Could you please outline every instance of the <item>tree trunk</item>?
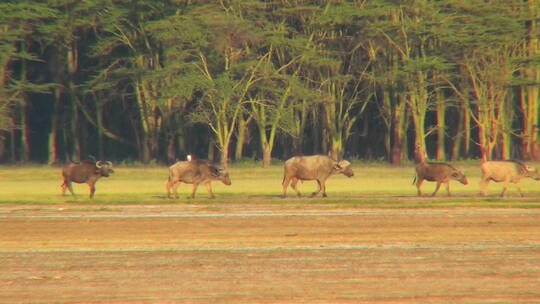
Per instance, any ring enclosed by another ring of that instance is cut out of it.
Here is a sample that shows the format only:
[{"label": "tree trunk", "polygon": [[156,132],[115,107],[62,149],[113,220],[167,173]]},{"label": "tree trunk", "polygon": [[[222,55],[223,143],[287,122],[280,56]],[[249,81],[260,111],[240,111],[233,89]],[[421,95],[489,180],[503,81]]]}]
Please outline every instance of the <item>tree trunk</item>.
[{"label": "tree trunk", "polygon": [[148,106],[145,101],[144,92],[143,94],[142,84],[139,83],[135,85],[136,91],[136,97],[138,104],[140,118],[141,128],[139,136],[139,154],[140,160],[144,163],[149,163],[151,158],[150,151],[150,147],[149,134],[150,128],[148,120],[148,112],[147,108]]},{"label": "tree trunk", "polygon": [[98,158],[101,160],[105,159],[104,150],[104,134],[103,129],[104,131],[103,120],[103,105],[99,100],[95,100],[96,106],[96,114],[97,136],[97,144]]},{"label": "tree trunk", "polygon": [[213,162],[215,159],[215,140],[212,138],[211,138],[208,143],[208,150],[207,157],[209,161]]},{"label": "tree trunk", "polygon": [[141,161],[146,164],[150,162],[151,158],[150,153],[150,147],[148,138],[148,134],[142,132],[140,135],[139,143],[140,141],[139,156]]},{"label": "tree trunk", "polygon": [[1,135],[0,136],[0,162],[2,162],[6,161],[7,145],[7,141],[5,136]]},{"label": "tree trunk", "polygon": [[[29,107],[29,102],[27,99],[27,94],[23,91],[21,95],[22,102],[19,107],[20,113],[20,124],[21,128],[20,149],[21,161],[24,163],[30,160],[31,145],[30,136],[30,129],[28,113]],[[27,61],[24,59],[21,60],[20,77],[20,81],[26,84],[27,80]],[[24,40],[21,43],[21,50],[26,51],[26,44]]]},{"label": "tree trunk", "polygon": [[321,142],[325,134],[321,127],[320,118],[317,111],[313,110],[311,114],[312,116],[312,123],[311,134],[313,149],[313,153],[311,154],[316,154],[321,153],[325,154],[324,147],[324,146]]},{"label": "tree trunk", "polygon": [[59,160],[59,156],[58,141],[59,130],[61,102],[61,90],[58,86],[54,91],[54,101],[53,111],[51,117],[51,128],[49,132],[48,139],[48,164],[51,165],[57,164]]},{"label": "tree trunk", "polygon": [[227,144],[224,144],[220,152],[221,152],[221,156],[220,163],[223,169],[227,169],[228,168],[229,158],[229,143],[225,143]]},{"label": "tree trunk", "polygon": [[459,159],[462,146],[464,127],[463,111],[459,110],[461,111],[458,111],[458,116],[457,121],[458,119],[457,128],[455,134],[453,138],[451,154],[450,158],[454,161]]},{"label": "tree trunk", "polygon": [[20,110],[20,124],[21,128],[20,137],[21,135],[20,142],[20,151],[19,153],[21,157],[20,161],[24,163],[29,161],[30,159],[31,142],[30,139],[30,128],[28,116],[28,104],[25,99],[19,108]]},{"label": "tree trunk", "polygon": [[69,142],[71,143],[70,160],[81,160],[82,155],[81,146],[80,133],[78,132],[80,125],[79,110],[74,98],[76,98],[70,89],[70,103],[71,107],[70,120],[70,131],[69,135],[70,137]]},{"label": "tree trunk", "polygon": [[18,160],[17,158],[16,139],[16,133],[15,129],[11,129],[10,132],[10,154],[10,158],[12,161],[16,161]]},{"label": "tree trunk", "polygon": [[[411,109],[413,120],[415,139],[415,147],[419,148],[420,153],[426,153],[425,132],[425,117],[423,113],[417,108],[411,108]],[[411,96],[411,98],[417,98],[419,97]],[[412,102],[415,103],[415,101]]]},{"label": "tree trunk", "polygon": [[177,160],[176,151],[175,138],[176,137],[172,136],[168,138],[167,145],[167,159],[168,163],[173,163]]},{"label": "tree trunk", "polygon": [[331,158],[335,160],[339,160],[342,158],[343,154],[343,143],[340,137],[333,137],[331,140],[331,145],[328,154]]},{"label": "tree trunk", "polygon": [[436,160],[441,161],[446,160],[445,145],[445,138],[446,126],[445,122],[446,114],[446,106],[444,98],[441,90],[437,90],[436,94],[437,98],[436,105],[436,110],[437,122],[436,131],[437,135],[436,156]]},{"label": "tree trunk", "polygon": [[295,110],[295,124],[294,135],[296,135],[292,137],[292,148],[294,155],[301,155],[305,152],[303,151],[304,147],[304,137],[306,136],[305,131],[305,127],[309,113],[308,106],[308,102],[306,99],[302,99],[301,103],[299,107],[295,107],[294,112]]},{"label": "tree trunk", "polygon": [[502,132],[499,132],[500,136],[498,144],[499,148],[500,146],[500,151],[501,159],[511,159],[511,133],[513,117],[512,105],[510,103],[506,103],[502,106],[505,108],[501,111],[500,123],[503,127]]},{"label": "tree trunk", "polygon": [[[523,159],[528,159],[539,160],[536,152],[538,139],[538,135],[537,128],[539,116],[539,88],[536,84],[519,87],[519,97],[521,110],[523,117],[523,121],[521,139],[521,151]],[[524,56],[531,58],[540,55],[540,40],[537,35],[537,21],[533,18],[538,16],[538,0],[528,0],[529,10],[532,17],[526,24],[528,33],[524,47]],[[532,82],[540,82],[540,67],[533,65],[531,67],[523,68],[521,72],[522,77]]]},{"label": "tree trunk", "polygon": [[463,109],[463,119],[464,127],[463,148],[463,154],[467,159],[470,155],[471,147],[471,114],[469,110],[470,104],[467,102]]},{"label": "tree trunk", "polygon": [[492,155],[493,147],[492,143],[488,140],[488,133],[485,126],[484,125],[479,123],[477,126],[478,128],[479,144],[481,153],[481,157],[482,159],[487,161],[492,159]]},{"label": "tree trunk", "polygon": [[416,72],[415,82],[409,84],[408,102],[413,122],[414,127],[415,141],[415,147],[418,147],[422,153],[426,153],[425,132],[425,118],[427,110],[427,99],[428,97],[426,85],[425,76],[422,72]]},{"label": "tree trunk", "polygon": [[405,159],[407,119],[406,121],[406,104],[404,95],[400,95],[395,97],[398,99],[398,104],[392,110],[392,120],[391,124],[392,132],[392,144],[390,162],[395,165],[399,165]]},{"label": "tree trunk", "polygon": [[271,163],[271,157],[272,149],[271,145],[267,144],[263,144],[262,150],[263,154],[263,168],[266,168],[270,167]]},{"label": "tree trunk", "polygon": [[403,144],[404,138],[403,134],[403,130],[401,130],[397,125],[392,128],[393,136],[394,141],[393,139],[392,145],[390,162],[394,165],[400,165],[404,157]]},{"label": "tree trunk", "polygon": [[249,120],[247,120],[242,117],[240,117],[238,124],[237,134],[237,138],[235,150],[235,160],[238,161],[242,159],[243,157],[244,148],[246,144],[248,126]]}]

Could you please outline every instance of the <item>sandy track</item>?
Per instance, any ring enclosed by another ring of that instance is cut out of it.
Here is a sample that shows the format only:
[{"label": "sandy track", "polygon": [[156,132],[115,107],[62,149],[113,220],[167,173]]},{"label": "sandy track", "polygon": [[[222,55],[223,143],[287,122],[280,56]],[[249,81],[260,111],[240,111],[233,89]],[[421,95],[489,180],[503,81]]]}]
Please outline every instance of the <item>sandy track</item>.
[{"label": "sandy track", "polygon": [[306,206],[294,209],[278,205],[256,206],[231,205],[221,209],[206,205],[127,205],[115,207],[91,206],[0,206],[0,303],[98,302],[112,303],[540,303],[540,210],[496,209],[343,210]]}]

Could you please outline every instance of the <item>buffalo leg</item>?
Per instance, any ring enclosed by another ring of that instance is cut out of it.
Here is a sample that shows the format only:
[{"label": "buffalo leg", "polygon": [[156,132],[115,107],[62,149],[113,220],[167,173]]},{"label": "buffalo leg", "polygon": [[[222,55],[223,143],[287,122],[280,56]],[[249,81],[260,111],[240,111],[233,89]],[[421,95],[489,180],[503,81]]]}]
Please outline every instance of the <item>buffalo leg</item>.
[{"label": "buffalo leg", "polygon": [[205,186],[212,199],[215,198],[215,197],[212,191],[211,184],[212,183],[208,182],[204,184],[206,185]]},{"label": "buffalo leg", "polygon": [[290,181],[290,178],[286,176],[285,176],[282,183],[283,189],[283,196],[281,197],[285,198],[287,194],[287,189],[289,185]]},{"label": "buffalo leg", "polygon": [[168,182],[166,186],[167,190],[167,197],[170,198],[171,196],[171,189],[173,193],[175,198],[178,198],[179,196],[177,190],[180,184],[180,182],[178,181],[170,181],[172,182]]},{"label": "buffalo leg", "polygon": [[417,190],[417,194],[418,196],[422,196],[421,190],[421,186],[423,182],[423,179],[419,178],[416,183]]},{"label": "buffalo leg", "polygon": [[489,182],[489,179],[487,179],[483,177],[482,178],[480,182],[481,195],[484,196],[486,195],[486,189]]},{"label": "buffalo leg", "polygon": [[326,190],[325,182],[321,182],[320,185],[321,183],[322,192],[323,192],[322,196],[325,197],[327,197]]},{"label": "buffalo leg", "polygon": [[447,182],[445,182],[446,189],[447,191],[447,195],[450,196],[451,196],[449,182],[448,180]]},{"label": "buffalo leg", "polygon": [[95,185],[94,183],[90,183],[89,186],[90,190],[90,194],[89,197],[92,198],[93,198],[95,191],[96,190]]},{"label": "buffalo leg", "polygon": [[317,179],[316,182],[317,180],[318,189],[317,191],[312,193],[312,197],[316,196],[317,194],[321,192],[322,188],[321,181]]},{"label": "buffalo leg", "polygon": [[525,197],[524,196],[519,185],[516,185],[518,191],[521,197]]},{"label": "buffalo leg", "polygon": [[196,197],[195,196],[195,194],[197,190],[199,184],[198,183],[194,183],[192,189],[191,199],[192,198]]},{"label": "buffalo leg", "polygon": [[168,180],[166,184],[166,186],[167,198],[171,198],[171,190],[173,182],[172,182]]},{"label": "buffalo leg", "polygon": [[74,197],[75,196],[74,192],[72,188],[72,183],[67,181],[63,181],[65,182],[61,185],[62,191],[62,195],[65,196],[65,192],[67,188],[71,193]]},{"label": "buffalo leg", "polygon": [[298,179],[297,178],[293,178],[292,181],[291,186],[295,192],[296,192],[298,197],[301,197],[301,193],[300,192],[297,188]]},{"label": "buffalo leg", "polygon": [[441,182],[437,182],[437,184],[434,192],[433,192],[431,196],[435,196],[439,190],[441,185]]},{"label": "buffalo leg", "polygon": [[507,190],[509,183],[509,178],[507,178],[504,180],[503,189],[503,190],[501,194],[501,197],[505,197],[504,196]]}]

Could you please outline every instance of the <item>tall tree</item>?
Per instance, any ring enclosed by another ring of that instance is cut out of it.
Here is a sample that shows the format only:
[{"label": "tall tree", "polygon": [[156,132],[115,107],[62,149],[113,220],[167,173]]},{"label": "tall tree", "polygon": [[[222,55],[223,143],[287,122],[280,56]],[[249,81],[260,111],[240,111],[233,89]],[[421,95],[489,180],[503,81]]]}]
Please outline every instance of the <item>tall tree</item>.
[{"label": "tall tree", "polygon": [[[505,1],[494,1],[488,4],[477,4],[452,2],[453,21],[450,25],[453,34],[443,37],[450,50],[454,50],[458,54],[454,61],[463,73],[462,77],[469,83],[461,87],[451,84],[456,94],[464,100],[472,97],[470,113],[478,129],[478,143],[483,158],[491,159],[494,149],[499,145],[499,157],[505,159],[510,157],[510,123],[511,119],[508,104],[509,100],[508,89],[517,67],[512,59],[515,55],[519,40],[523,37],[523,30],[519,22],[509,14],[509,9]],[[456,53],[448,52],[450,56]]]},{"label": "tall tree", "polygon": [[221,12],[218,7],[204,16],[198,15],[202,12],[193,12],[193,20],[202,24],[201,26],[212,30],[208,34],[208,44],[206,48],[199,51],[197,65],[201,73],[206,79],[207,87],[204,91],[201,99],[198,103],[196,109],[191,115],[192,121],[203,123],[209,126],[216,138],[216,142],[221,153],[221,163],[223,167],[228,167],[231,141],[240,115],[246,104],[246,98],[249,91],[260,78],[258,74],[258,67],[265,59],[264,55],[258,56],[251,51],[258,40],[258,35],[251,29],[248,22],[240,19],[236,16]]},{"label": "tall tree", "polygon": [[[15,145],[18,145],[18,154],[21,161],[26,162],[30,160],[30,154],[31,150],[29,112],[30,104],[29,93],[44,93],[48,88],[49,84],[39,84],[30,78],[29,64],[39,60],[39,55],[33,50],[38,50],[43,41],[42,36],[49,20],[55,17],[55,11],[48,8],[46,4],[28,1],[0,3],[0,25],[0,75],[0,113],[3,131],[16,128],[20,131],[11,133],[12,141],[12,159],[15,159]],[[5,117],[9,113],[13,114],[12,119]],[[6,142],[2,142],[0,146],[5,148]],[[0,141],[6,141],[6,137],[2,136]],[[14,137],[18,134],[18,140]],[[2,152],[0,147],[0,158]]]},{"label": "tall tree", "polygon": [[132,93],[133,97],[127,99],[135,103],[137,111],[134,121],[135,125],[137,143],[140,159],[144,162],[158,159],[160,132],[165,123],[159,105],[159,98],[160,90],[163,86],[162,79],[153,77],[154,73],[162,69],[162,62],[160,45],[149,32],[148,25],[152,22],[164,18],[168,7],[166,1],[138,1],[134,3],[111,2],[109,7],[100,14],[102,24],[101,29],[102,35],[95,49],[95,56],[109,56],[111,59],[103,69],[115,76],[113,83],[119,78],[129,79],[129,81],[118,82],[122,87],[116,89]]},{"label": "tall tree", "polygon": [[525,5],[519,12],[525,21],[526,35],[521,47],[520,54],[522,56],[521,65],[519,72],[522,79],[522,84],[518,89],[519,104],[523,118],[522,121],[522,131],[520,135],[521,143],[521,151],[523,159],[531,159],[540,160],[540,149],[538,139],[538,134],[540,91],[540,28],[537,23],[540,17],[540,10],[538,0],[527,0]]}]

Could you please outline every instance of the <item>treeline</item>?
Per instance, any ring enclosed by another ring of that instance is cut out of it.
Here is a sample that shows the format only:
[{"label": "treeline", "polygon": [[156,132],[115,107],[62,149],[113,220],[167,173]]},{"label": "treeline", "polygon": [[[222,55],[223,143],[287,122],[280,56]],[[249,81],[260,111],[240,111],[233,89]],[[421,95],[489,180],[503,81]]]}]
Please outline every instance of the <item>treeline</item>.
[{"label": "treeline", "polygon": [[83,159],[90,155],[100,159],[165,163],[184,158],[187,153],[226,162],[246,158],[260,159],[268,166],[272,157],[282,159],[297,154],[327,153],[337,158],[383,159],[396,164],[410,157],[415,146],[426,151],[431,158],[439,160],[480,157],[506,159],[510,158],[539,159],[538,124],[540,73],[539,0],[356,0],[33,0],[8,0],[0,3],[0,161],[55,163]]}]

